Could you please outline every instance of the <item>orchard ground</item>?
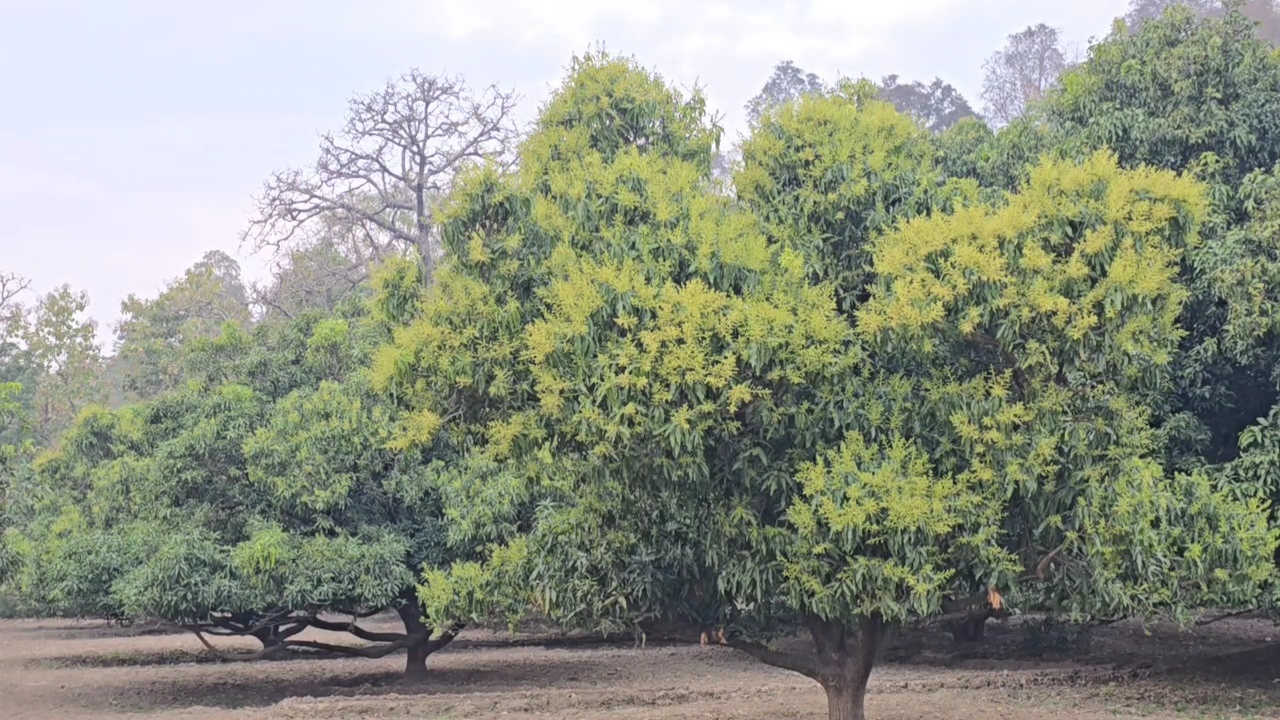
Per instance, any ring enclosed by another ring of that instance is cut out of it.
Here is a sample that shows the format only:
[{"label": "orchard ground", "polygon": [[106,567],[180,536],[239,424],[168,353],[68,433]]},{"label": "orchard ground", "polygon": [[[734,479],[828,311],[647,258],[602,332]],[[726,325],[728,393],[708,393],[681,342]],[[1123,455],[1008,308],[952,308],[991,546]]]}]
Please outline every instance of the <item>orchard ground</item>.
[{"label": "orchard ground", "polygon": [[[221,662],[204,653],[194,637],[139,628],[122,629],[87,620],[0,621],[0,718],[305,718],[326,719],[408,717],[436,720],[542,718],[668,720],[700,718],[792,719],[825,717],[825,700],[819,685],[800,676],[770,668],[725,647],[588,643],[543,635],[466,631],[452,647],[431,658],[431,682],[417,687],[401,682],[402,656],[381,659],[304,658],[248,663]],[[867,713],[877,719],[952,718],[1048,719],[1280,717],[1280,628],[1265,620],[1231,619],[1198,629],[1193,635],[1158,626],[1148,636],[1137,624],[1115,624],[1079,636],[1069,631],[1038,632],[1019,619],[992,623],[983,644],[955,645],[944,633],[905,635],[873,675]]]}]

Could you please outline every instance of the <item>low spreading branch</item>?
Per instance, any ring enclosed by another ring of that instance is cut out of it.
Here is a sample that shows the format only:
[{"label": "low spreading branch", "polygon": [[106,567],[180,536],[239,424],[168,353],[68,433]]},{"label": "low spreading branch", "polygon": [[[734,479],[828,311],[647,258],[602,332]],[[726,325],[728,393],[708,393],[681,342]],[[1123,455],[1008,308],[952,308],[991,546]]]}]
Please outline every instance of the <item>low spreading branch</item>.
[{"label": "low spreading branch", "polygon": [[761,644],[727,639],[720,643],[726,646],[741,651],[766,664],[783,669],[799,673],[811,678],[817,678],[819,670],[816,658],[809,656],[773,650]]},{"label": "low spreading branch", "polygon": [[403,649],[416,645],[426,640],[423,636],[413,635],[406,635],[396,642],[374,647],[350,646],[312,641],[288,641],[284,644],[289,647],[296,647],[374,659],[381,658]]},{"label": "low spreading branch", "polygon": [[[327,621],[313,615],[299,616],[285,612],[267,616],[253,625],[239,625],[228,618],[219,617],[202,624],[178,624],[179,628],[193,633],[209,653],[227,661],[248,662],[273,658],[291,649],[304,649],[376,659],[410,647],[424,646],[428,654],[435,652],[450,644],[465,627],[465,623],[456,623],[433,638],[429,631],[409,633],[383,633],[370,631],[355,624],[358,619],[375,615],[378,611],[363,613],[351,613],[352,619],[346,622]],[[245,637],[271,627],[283,628],[276,636],[276,643],[255,652],[231,652],[219,649],[209,641],[208,637]],[[372,647],[346,645],[309,640],[288,640],[308,628],[337,632],[344,632],[364,641],[378,644]]]},{"label": "low spreading branch", "polygon": [[236,652],[228,652],[217,648],[209,642],[204,631],[198,627],[186,625],[181,625],[183,629],[190,631],[195,635],[208,652],[223,660],[237,662],[249,662],[274,658],[284,652],[290,643],[282,643],[264,648],[258,651],[246,653]]},{"label": "low spreading branch", "polygon": [[309,625],[317,629],[335,632],[343,632],[348,633],[362,640],[379,643],[392,643],[400,641],[408,636],[404,633],[385,633],[373,632],[362,628],[353,621],[347,622],[332,622],[313,617],[308,620]]}]

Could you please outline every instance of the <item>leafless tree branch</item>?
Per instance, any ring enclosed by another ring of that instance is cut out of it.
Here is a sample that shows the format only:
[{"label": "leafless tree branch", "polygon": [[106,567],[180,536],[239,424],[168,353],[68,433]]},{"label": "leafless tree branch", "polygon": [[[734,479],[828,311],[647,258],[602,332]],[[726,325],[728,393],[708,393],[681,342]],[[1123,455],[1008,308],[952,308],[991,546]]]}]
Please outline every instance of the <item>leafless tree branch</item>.
[{"label": "leafless tree branch", "polygon": [[318,160],[310,170],[294,169],[274,172],[257,199],[253,217],[241,240],[254,251],[268,250],[279,257],[301,244],[315,240],[315,232],[345,228],[349,236],[360,240],[361,248],[344,255],[368,263],[394,253],[416,252],[430,272],[438,254],[434,225],[434,205],[448,190],[456,173],[471,162],[507,158],[517,136],[512,117],[517,95],[494,85],[474,93],[460,77],[425,73],[414,69],[376,91],[350,99],[345,122],[340,131],[322,135]]},{"label": "leafless tree branch", "polygon": [[17,296],[30,289],[32,283],[29,279],[9,271],[0,271],[0,313],[3,313]]},{"label": "leafless tree branch", "polygon": [[1039,24],[1009,36],[1005,48],[993,54],[984,64],[984,80],[982,93],[987,119],[997,126],[1008,124],[1025,113],[1029,105],[1038,100],[1053,86],[1068,67],[1068,60],[1060,45],[1060,31],[1044,24]]}]

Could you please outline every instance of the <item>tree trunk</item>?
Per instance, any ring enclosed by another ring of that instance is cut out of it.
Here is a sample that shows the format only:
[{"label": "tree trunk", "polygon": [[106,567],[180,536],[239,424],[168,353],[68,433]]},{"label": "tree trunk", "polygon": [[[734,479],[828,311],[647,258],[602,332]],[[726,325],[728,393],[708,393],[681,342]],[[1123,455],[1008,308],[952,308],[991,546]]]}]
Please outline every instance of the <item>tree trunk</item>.
[{"label": "tree trunk", "polygon": [[253,636],[261,642],[264,648],[271,648],[279,645],[282,641],[277,627],[273,625],[253,630]]},{"label": "tree trunk", "polygon": [[430,633],[421,616],[421,610],[415,598],[404,601],[397,611],[405,627],[406,636],[416,641],[408,646],[405,679],[412,682],[420,682],[425,680],[427,675],[426,666],[427,657],[430,653],[429,644]]},{"label": "tree trunk", "polygon": [[841,623],[812,619],[809,624],[818,653],[818,680],[827,694],[829,720],[865,720],[865,698],[870,675],[887,637],[889,628],[879,616],[859,619],[856,638],[851,638],[847,628]]},{"label": "tree trunk", "polygon": [[984,638],[985,625],[988,618],[986,613],[971,615],[967,618],[949,623],[949,628],[955,641],[959,643],[979,642]]},{"label": "tree trunk", "polygon": [[405,680],[411,682],[421,682],[427,679],[427,657],[450,644],[462,627],[462,624],[445,630],[439,637],[432,639],[431,629],[422,621],[421,610],[415,599],[404,602],[397,610],[405,627],[406,634],[410,642],[407,649]]},{"label": "tree trunk", "polygon": [[865,720],[865,701],[866,683],[863,683],[862,687],[858,688],[845,684],[830,684],[825,687],[827,699],[829,720]]},{"label": "tree trunk", "polygon": [[427,678],[427,658],[431,653],[430,642],[425,639],[418,643],[409,646],[407,650],[407,659],[405,673],[405,680],[412,683],[424,682]]}]

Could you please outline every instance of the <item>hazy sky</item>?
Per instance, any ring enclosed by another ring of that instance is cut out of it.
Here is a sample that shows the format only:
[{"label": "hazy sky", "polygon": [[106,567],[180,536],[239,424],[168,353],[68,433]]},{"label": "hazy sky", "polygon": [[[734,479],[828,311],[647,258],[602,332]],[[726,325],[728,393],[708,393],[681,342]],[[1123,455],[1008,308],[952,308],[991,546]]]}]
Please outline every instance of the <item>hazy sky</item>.
[{"label": "hazy sky", "polygon": [[573,55],[602,41],[610,51],[632,55],[680,85],[702,84],[714,108],[724,113],[730,139],[742,128],[742,105],[759,90],[777,61],[788,59],[824,77],[898,74],[909,80],[939,76],[955,85],[978,108],[982,62],[1010,34],[1038,21],[1054,25],[1078,48],[1105,34],[1127,0],[746,0],[541,0],[225,0],[197,3],[151,0],[0,0],[0,243],[0,268],[27,275],[42,293],[63,282],[88,291],[105,340],[128,292],[153,295],[208,250],[219,247],[240,259],[250,277],[262,273],[262,259],[240,256],[238,241],[253,195],[271,170],[311,162],[320,130],[339,126],[345,102],[354,92],[374,89],[409,67],[463,74],[474,85],[500,83],[522,94],[521,119],[530,119]]}]

